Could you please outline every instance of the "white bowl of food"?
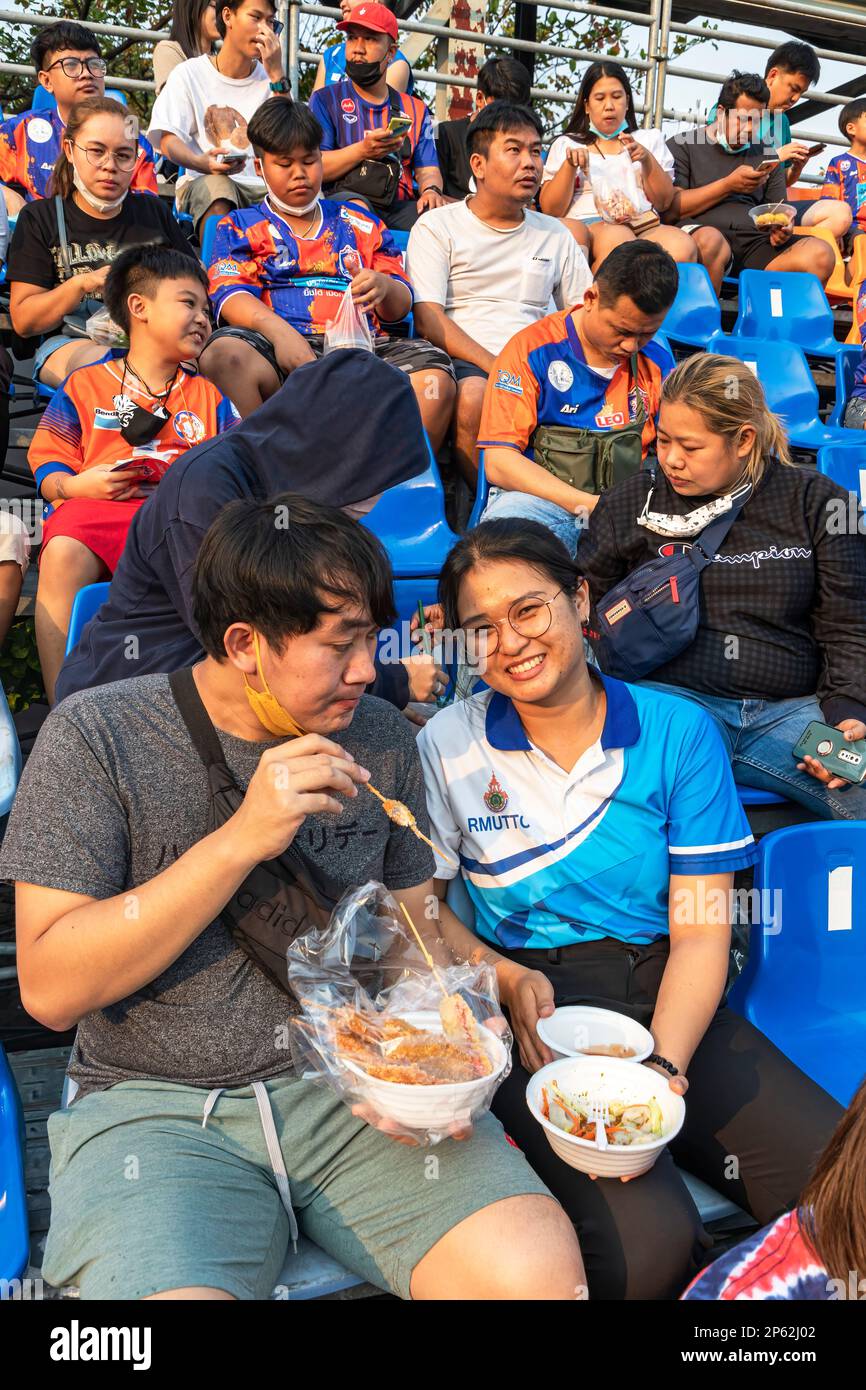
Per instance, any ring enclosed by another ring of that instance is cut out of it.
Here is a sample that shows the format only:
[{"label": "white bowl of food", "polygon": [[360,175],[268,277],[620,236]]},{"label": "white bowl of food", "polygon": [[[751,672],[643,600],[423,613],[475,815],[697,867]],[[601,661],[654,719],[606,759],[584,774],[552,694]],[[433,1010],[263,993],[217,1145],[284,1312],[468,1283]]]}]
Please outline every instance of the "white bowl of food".
[{"label": "white bowl of food", "polygon": [[757,228],[763,231],[771,232],[779,228],[793,225],[796,215],[796,208],[787,202],[773,204],[767,203],[755,206],[749,210],[749,215]]},{"label": "white bowl of food", "polygon": [[591,1006],[570,1005],[557,1008],[552,1016],[537,1020],[537,1034],[556,1058],[587,1055],[605,1056],[638,1063],[646,1059],[654,1050],[653,1038],[648,1030],[624,1014]]},{"label": "white bowl of food", "polygon": [[[683,1098],[671,1090],[665,1077],[655,1070],[618,1059],[583,1057],[556,1060],[533,1074],[527,1088],[527,1103],[554,1151],[569,1166],[600,1177],[636,1176],[650,1169],[661,1152],[682,1128],[686,1111]],[[597,1149],[593,1126],[588,1123],[589,1109],[595,1099],[607,1104],[611,1122],[607,1129],[609,1147]]]},{"label": "white bowl of food", "polygon": [[[508,1061],[508,1052],[501,1039],[489,1028],[479,1024],[477,1033],[489,1070],[468,1080],[454,1081],[433,1080],[402,1082],[371,1075],[363,1063],[379,1068],[370,1053],[357,1052],[354,1057],[346,1049],[340,1052],[341,1063],[356,1078],[352,1088],[361,1101],[371,1106],[381,1115],[410,1130],[446,1131],[450,1126],[466,1124],[487,1102],[505,1071]],[[447,1046],[440,1014],[432,1010],[401,1013],[400,1018],[414,1028],[439,1038]],[[381,1049],[388,1064],[401,1061],[398,1037],[395,1048],[388,1045]],[[416,1064],[410,1054],[405,1061],[405,1073],[411,1075]],[[420,1046],[429,1051],[429,1041]]]}]

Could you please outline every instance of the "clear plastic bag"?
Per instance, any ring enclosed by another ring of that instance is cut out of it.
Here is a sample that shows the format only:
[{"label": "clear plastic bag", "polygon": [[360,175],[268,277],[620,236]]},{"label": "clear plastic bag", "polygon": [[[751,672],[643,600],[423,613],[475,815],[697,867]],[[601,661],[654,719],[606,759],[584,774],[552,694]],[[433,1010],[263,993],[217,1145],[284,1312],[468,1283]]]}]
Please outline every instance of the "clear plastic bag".
[{"label": "clear plastic bag", "polygon": [[112,347],[128,347],[128,337],[122,328],[111,319],[107,308],[102,308],[87,319],[84,330],[87,336],[97,343]]},{"label": "clear plastic bag", "polygon": [[373,339],[366,317],[359,313],[352,298],[351,287],[347,287],[343,295],[335,318],[326,324],[324,338],[323,355],[336,350],[350,348],[373,350]]},{"label": "clear plastic bag", "polygon": [[362,1106],[362,1116],[390,1133],[431,1145],[463,1129],[488,1110],[495,1091],[510,1070],[512,1037],[501,1014],[494,967],[459,960],[438,942],[437,955],[447,959],[432,968],[393,898],[381,884],[371,881],[343,896],[326,928],[296,937],[287,950],[289,984],[301,1008],[289,1027],[295,1069],[304,1079],[330,1086],[350,1106]]},{"label": "clear plastic bag", "polygon": [[647,212],[651,206],[642,191],[634,164],[627,154],[605,159],[591,159],[591,186],[596,208],[604,221],[612,223],[627,223]]}]

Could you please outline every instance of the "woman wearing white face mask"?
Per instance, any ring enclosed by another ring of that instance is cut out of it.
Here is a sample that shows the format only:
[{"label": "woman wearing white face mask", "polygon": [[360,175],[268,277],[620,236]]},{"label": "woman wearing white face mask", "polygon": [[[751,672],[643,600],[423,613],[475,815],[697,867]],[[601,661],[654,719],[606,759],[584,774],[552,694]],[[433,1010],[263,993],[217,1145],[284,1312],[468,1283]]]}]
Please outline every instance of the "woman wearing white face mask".
[{"label": "woman wearing white face mask", "polygon": [[[545,165],[539,202],[542,212],[564,220],[595,270],[614,247],[637,236],[659,242],[677,262],[694,262],[705,252],[716,251],[722,235],[711,228],[701,228],[697,238],[676,227],[659,224],[674,198],[673,159],[660,129],[638,129],[631,86],[620,64],[605,59],[591,64],[584,74],[572,115],[563,135],[554,140]],[[612,219],[629,213],[630,220],[604,220],[603,211]]]},{"label": "woman wearing white face mask", "polygon": [[101,293],[111,260],[130,244],[151,243],[168,244],[191,256],[190,246],[162,201],[149,193],[129,193],[137,152],[138,120],[113,98],[91,97],[77,104],[71,111],[51,185],[53,196],[27,204],[19,215],[7,260],[13,330],[23,337],[46,336],[34,355],[34,376],[49,386],[57,386],[72,370],[101,359],[107,344],[94,342],[84,331],[88,319],[101,308]]}]

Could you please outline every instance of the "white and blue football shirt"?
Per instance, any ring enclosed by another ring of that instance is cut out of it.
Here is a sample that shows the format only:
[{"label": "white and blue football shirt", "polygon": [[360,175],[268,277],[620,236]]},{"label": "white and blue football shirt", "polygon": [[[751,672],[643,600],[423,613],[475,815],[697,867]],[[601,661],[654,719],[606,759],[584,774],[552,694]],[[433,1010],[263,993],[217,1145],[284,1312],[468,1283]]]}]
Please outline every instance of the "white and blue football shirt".
[{"label": "white and blue football shirt", "polygon": [[[529,741],[511,700],[490,689],[443,709],[430,720],[418,738],[433,840],[458,860],[476,912],[476,934],[494,945],[510,949],[560,947],[607,937],[642,945],[668,934],[669,875],[712,875],[747,867],[757,859],[757,850],[737,794],[730,764],[716,728],[706,712],[685,699],[604,677],[607,712],[601,736],[567,772]],[[449,879],[458,872],[439,861],[436,876]]]}]

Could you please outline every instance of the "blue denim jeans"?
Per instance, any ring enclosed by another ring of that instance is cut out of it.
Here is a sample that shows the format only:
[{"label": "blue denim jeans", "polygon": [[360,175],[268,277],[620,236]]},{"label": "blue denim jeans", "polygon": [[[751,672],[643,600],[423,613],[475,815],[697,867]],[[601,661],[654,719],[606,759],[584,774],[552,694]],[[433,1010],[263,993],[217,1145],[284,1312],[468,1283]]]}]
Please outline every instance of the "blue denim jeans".
[{"label": "blue denim jeans", "polygon": [[811,721],[827,722],[815,697],[799,697],[777,701],[727,699],[644,679],[639,684],[688,699],[700,705],[713,717],[732,762],[735,780],[738,784],[772,792],[806,807],[817,819],[866,820],[866,787],[851,785],[831,791],[807,773],[798,771],[792,750]]},{"label": "blue denim jeans", "polygon": [[530,494],[493,487],[490,491],[487,503],[480,519],[481,523],[488,521],[516,517],[538,522],[549,527],[564,544],[573,558],[576,554],[578,542],[581,532],[581,519],[554,503]]}]

